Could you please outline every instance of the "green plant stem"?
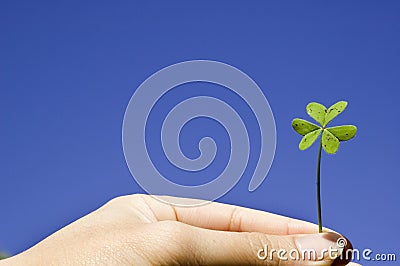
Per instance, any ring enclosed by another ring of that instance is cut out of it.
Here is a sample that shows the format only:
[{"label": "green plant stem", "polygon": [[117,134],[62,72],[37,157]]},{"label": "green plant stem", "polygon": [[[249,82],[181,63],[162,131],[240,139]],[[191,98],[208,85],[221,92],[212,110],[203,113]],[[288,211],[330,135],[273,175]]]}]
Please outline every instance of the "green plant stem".
[{"label": "green plant stem", "polygon": [[321,206],[321,202],[320,183],[320,171],[321,161],[322,143],[322,139],[320,142],[318,154],[317,168],[316,183],[317,204],[318,214],[318,223],[319,233],[322,233],[322,223]]}]

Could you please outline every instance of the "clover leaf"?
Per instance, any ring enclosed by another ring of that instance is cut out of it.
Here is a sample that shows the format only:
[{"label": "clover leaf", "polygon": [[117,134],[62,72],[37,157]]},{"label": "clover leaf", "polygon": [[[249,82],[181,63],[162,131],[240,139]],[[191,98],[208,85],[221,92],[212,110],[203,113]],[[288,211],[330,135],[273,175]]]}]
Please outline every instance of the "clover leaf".
[{"label": "clover leaf", "polygon": [[318,138],[322,132],[322,137],[321,139],[323,148],[327,153],[332,154],[336,153],[339,147],[341,141],[347,141],[355,136],[357,129],[354,125],[348,125],[326,128],[327,124],[347,108],[347,102],[343,101],[339,101],[327,109],[324,105],[314,102],[308,104],[306,108],[308,114],[318,122],[320,126],[314,124],[302,119],[297,118],[292,121],[292,126],[296,132],[303,136],[303,137],[299,145],[299,150],[304,150],[310,147]]},{"label": "clover leaf", "polygon": [[319,232],[322,232],[321,198],[320,195],[320,175],[321,153],[323,148],[327,154],[335,154],[339,148],[341,142],[352,139],[356,135],[357,129],[355,125],[347,125],[328,127],[327,126],[332,120],[346,109],[348,103],[345,101],[340,101],[327,108],[319,103],[313,102],[309,103],[306,108],[308,115],[312,117],[319,125],[307,121],[299,118],[293,119],[292,124],[293,129],[298,133],[303,136],[299,144],[299,150],[307,150],[319,137],[322,134],[319,146],[317,168],[317,196],[318,218]]}]

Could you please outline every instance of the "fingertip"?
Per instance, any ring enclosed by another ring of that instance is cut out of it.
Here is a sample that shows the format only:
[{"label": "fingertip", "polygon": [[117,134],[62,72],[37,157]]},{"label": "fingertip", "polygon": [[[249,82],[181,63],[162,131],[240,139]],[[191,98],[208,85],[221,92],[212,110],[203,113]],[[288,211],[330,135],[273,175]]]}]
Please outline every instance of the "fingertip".
[{"label": "fingertip", "polygon": [[336,243],[341,249],[342,247],[342,251],[340,256],[336,258],[332,264],[332,266],[337,266],[348,265],[353,258],[353,246],[349,239],[341,235],[332,232],[332,233],[327,234],[326,237],[336,238]]}]

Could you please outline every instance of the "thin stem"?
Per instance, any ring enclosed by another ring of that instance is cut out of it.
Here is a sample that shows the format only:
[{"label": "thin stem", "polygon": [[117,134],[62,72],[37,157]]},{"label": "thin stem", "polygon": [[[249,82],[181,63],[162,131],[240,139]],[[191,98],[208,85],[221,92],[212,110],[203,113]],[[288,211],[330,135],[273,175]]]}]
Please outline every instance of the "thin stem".
[{"label": "thin stem", "polygon": [[321,202],[320,183],[320,171],[321,161],[322,143],[322,139],[320,142],[318,154],[317,169],[316,181],[316,185],[317,189],[316,188],[317,200],[318,218],[318,223],[319,233],[322,233],[322,223],[321,206]]}]

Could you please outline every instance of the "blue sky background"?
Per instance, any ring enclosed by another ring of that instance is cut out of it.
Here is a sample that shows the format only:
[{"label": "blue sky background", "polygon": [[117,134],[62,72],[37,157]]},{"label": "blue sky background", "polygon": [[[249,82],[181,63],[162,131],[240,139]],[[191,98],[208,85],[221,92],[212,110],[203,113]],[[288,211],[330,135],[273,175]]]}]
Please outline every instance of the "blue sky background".
[{"label": "blue sky background", "polygon": [[[315,181],[316,145],[303,153],[296,148],[301,138],[291,129],[291,120],[296,117],[308,118],[304,108],[309,101],[318,101],[326,105],[344,99],[350,102],[347,110],[335,120],[334,124],[357,124],[358,136],[350,142],[342,144],[337,155],[323,154],[322,169],[323,217],[325,225],[343,233],[351,239],[355,247],[372,249],[376,252],[398,252],[400,231],[399,226],[399,125],[398,121],[400,88],[400,1],[337,1],[333,2],[301,1],[284,2],[244,1],[180,1],[135,3],[131,1],[89,1],[85,3],[78,1],[1,1],[0,6],[0,199],[1,207],[0,230],[0,249],[15,254],[31,246],[58,229],[100,206],[113,197],[124,194],[143,192],[130,175],[122,153],[121,134],[124,111],[133,92],[148,76],[168,65],[186,60],[207,59],[225,62],[242,70],[256,81],[268,99],[275,116],[278,140],[275,159],[267,180],[253,193],[246,191],[251,174],[248,170],[237,186],[219,201],[268,211],[316,222]],[[215,122],[200,118],[182,131],[182,147],[188,156],[196,156],[195,138],[214,134],[221,147],[211,174],[226,164],[227,133]],[[195,93],[219,90],[217,85],[195,84],[186,86]],[[169,103],[182,97],[178,90],[169,96]],[[155,161],[165,161],[155,152]],[[238,113],[247,109],[239,104]],[[224,98],[223,88],[217,94]],[[174,170],[164,166],[165,173]]]}]

